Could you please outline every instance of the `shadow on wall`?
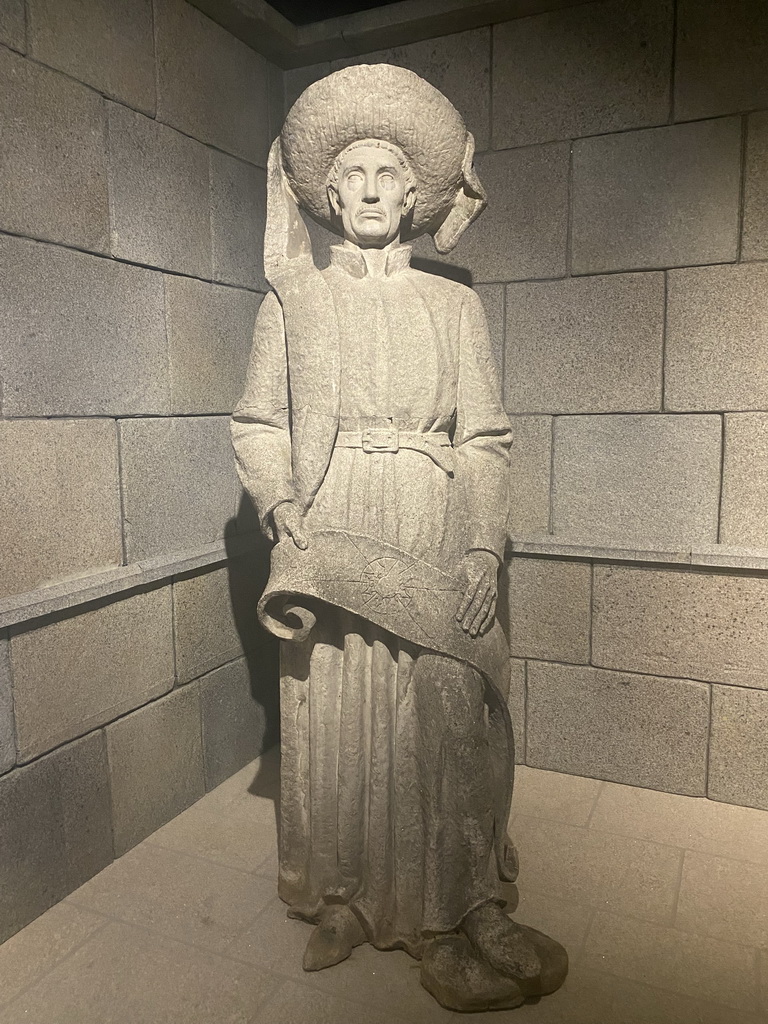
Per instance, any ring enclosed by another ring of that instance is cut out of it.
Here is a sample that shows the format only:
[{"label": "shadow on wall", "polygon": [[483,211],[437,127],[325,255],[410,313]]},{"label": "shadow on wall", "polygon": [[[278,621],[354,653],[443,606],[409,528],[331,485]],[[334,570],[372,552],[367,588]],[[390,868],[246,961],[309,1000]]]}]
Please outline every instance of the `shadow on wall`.
[{"label": "shadow on wall", "polygon": [[[236,518],[229,521],[225,529],[225,545],[229,558],[228,565],[230,597],[234,620],[246,661],[252,709],[257,713],[249,717],[248,736],[243,736],[244,752],[243,763],[272,748],[280,740],[279,642],[264,631],[257,619],[257,605],[269,576],[270,543],[259,532],[258,521],[249,497],[242,495]],[[274,800],[276,805],[276,815],[279,823],[279,772],[274,761],[260,762],[258,773],[248,789],[252,794]],[[248,534],[258,534],[256,549],[245,558],[238,554],[238,543]]]},{"label": "shadow on wall", "polygon": [[471,288],[473,283],[472,271],[464,267],[439,261],[413,256],[410,265],[415,269],[423,272],[441,276],[447,279],[455,281]]}]

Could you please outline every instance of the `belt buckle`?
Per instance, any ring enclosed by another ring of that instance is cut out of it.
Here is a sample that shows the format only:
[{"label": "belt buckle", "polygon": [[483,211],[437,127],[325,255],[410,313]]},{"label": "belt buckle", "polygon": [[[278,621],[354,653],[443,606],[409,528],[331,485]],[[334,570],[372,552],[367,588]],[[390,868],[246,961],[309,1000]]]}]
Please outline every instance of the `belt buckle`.
[{"label": "belt buckle", "polygon": [[369,428],[363,431],[361,436],[362,444],[362,448],[366,453],[381,452],[395,453],[399,451],[399,435],[398,428]]}]

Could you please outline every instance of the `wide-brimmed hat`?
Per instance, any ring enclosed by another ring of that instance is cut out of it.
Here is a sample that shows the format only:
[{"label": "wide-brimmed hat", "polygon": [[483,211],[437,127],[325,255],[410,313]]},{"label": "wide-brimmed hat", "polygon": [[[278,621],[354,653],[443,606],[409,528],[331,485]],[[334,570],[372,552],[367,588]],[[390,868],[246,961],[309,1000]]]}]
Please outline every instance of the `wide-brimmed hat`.
[{"label": "wide-brimmed hat", "polygon": [[358,65],[342,69],[309,86],[289,110],[280,137],[283,167],[291,189],[302,209],[337,233],[340,227],[331,212],[327,191],[328,180],[337,156],[352,143],[368,139],[382,140],[398,147],[407,159],[416,181],[415,207],[406,232],[410,239],[427,232],[433,235],[439,252],[451,250],[464,230],[486,206],[486,195],[473,169],[474,141],[457,110],[443,94],[410,70],[387,64]]}]

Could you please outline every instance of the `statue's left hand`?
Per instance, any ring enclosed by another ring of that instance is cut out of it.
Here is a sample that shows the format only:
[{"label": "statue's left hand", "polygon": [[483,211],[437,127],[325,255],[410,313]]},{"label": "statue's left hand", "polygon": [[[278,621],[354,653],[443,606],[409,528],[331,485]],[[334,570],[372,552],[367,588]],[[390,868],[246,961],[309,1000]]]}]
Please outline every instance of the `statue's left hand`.
[{"label": "statue's left hand", "polygon": [[498,589],[498,560],[491,552],[483,550],[471,550],[464,557],[459,567],[459,578],[465,580],[466,588],[456,612],[456,619],[460,624],[462,629],[472,637],[485,634],[493,625]]}]

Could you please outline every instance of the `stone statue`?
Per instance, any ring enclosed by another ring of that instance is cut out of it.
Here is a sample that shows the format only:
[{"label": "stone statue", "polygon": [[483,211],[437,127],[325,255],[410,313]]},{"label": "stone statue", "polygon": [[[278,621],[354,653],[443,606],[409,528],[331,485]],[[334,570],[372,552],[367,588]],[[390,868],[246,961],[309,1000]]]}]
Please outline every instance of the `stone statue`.
[{"label": "stone statue", "polygon": [[[270,579],[258,609],[263,624],[280,638],[282,759],[278,889],[291,915],[313,924],[303,963],[308,972],[337,964],[365,941],[382,950],[402,948],[421,961],[421,982],[444,1006],[457,1010],[508,1008],[560,986],[567,970],[566,952],[551,939],[506,917],[499,881],[516,878],[518,857],[506,834],[514,767],[513,736],[506,702],[509,670],[506,642],[495,616],[498,574],[505,544],[510,427],[502,407],[482,305],[471,288],[412,269],[407,240],[429,232],[440,252],[448,252],[487,203],[473,167],[474,142],[457,111],[442,94],[408,70],[380,63],[344,68],[309,87],[293,106],[269,156],[265,269],[271,288],[259,311],[244,395],[233,416],[232,432],[239,473],[273,547]],[[300,208],[342,236],[326,271],[317,270]]]}]

